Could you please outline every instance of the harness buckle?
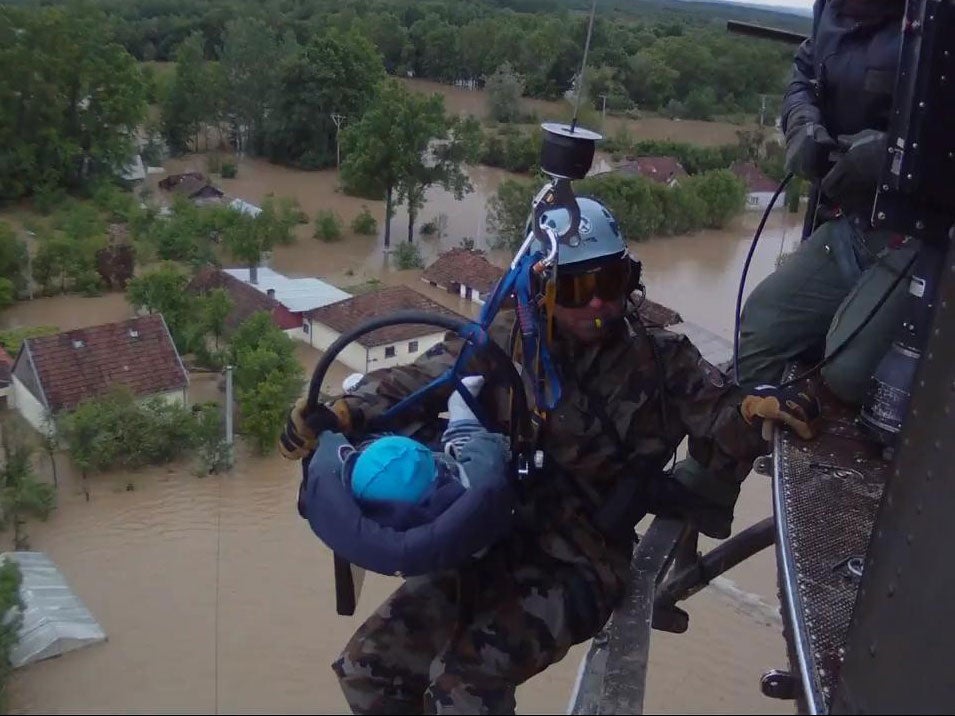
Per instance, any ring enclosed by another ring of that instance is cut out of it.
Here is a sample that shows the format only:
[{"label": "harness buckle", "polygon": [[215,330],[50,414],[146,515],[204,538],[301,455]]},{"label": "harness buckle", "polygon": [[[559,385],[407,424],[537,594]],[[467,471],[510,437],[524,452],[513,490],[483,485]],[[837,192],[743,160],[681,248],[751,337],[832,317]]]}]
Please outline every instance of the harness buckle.
[{"label": "harness buckle", "polygon": [[517,456],[517,472],[521,479],[525,479],[530,475],[531,469],[530,462],[525,454],[522,453]]}]

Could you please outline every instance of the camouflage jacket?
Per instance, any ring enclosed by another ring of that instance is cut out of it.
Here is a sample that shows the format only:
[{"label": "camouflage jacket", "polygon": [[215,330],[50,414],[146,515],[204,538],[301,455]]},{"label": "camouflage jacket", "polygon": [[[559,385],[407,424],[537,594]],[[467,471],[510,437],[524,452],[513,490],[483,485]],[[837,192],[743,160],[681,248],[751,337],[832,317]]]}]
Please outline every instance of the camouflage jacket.
[{"label": "camouflage jacket", "polygon": [[[607,541],[594,522],[594,512],[613,498],[622,481],[644,480],[657,476],[683,439],[689,437],[689,453],[717,479],[736,489],[751,469],[752,460],[766,449],[758,430],[744,422],[738,408],[742,395],[705,360],[688,338],[662,329],[646,328],[632,315],[616,334],[600,344],[586,347],[556,340],[552,352],[561,378],[562,396],[557,408],[548,414],[539,434],[539,446],[545,453],[545,467],[531,494],[537,512],[546,515],[546,523],[537,529],[537,540],[546,553],[565,562],[581,563],[596,570],[602,581],[623,578],[630,554],[607,549]],[[372,372],[355,392],[341,399],[347,406],[353,431],[360,432],[365,423],[450,368],[462,344],[456,336],[428,351],[412,365]],[[434,418],[442,411],[448,395],[435,390],[430,398],[400,417],[404,431],[424,440],[434,437]],[[491,329],[492,340],[506,348],[515,316],[501,313]],[[494,409],[506,402],[488,385],[480,395],[481,402]],[[480,373],[485,367],[477,357],[468,365],[468,372]]]}]

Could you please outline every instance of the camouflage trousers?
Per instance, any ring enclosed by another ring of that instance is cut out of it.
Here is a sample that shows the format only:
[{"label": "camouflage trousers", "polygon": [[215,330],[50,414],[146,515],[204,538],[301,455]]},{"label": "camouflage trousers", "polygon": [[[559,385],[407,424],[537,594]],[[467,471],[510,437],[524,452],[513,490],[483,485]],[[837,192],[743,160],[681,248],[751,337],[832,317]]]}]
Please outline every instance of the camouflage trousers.
[{"label": "camouflage trousers", "polygon": [[571,646],[592,637],[607,622],[623,586],[610,590],[600,587],[585,571],[542,555],[532,563],[525,562],[502,569],[486,568],[463,574],[449,573],[408,579],[357,631],[333,666],[352,711],[357,714],[402,714],[425,713],[457,714],[514,713],[516,687],[564,657]]}]

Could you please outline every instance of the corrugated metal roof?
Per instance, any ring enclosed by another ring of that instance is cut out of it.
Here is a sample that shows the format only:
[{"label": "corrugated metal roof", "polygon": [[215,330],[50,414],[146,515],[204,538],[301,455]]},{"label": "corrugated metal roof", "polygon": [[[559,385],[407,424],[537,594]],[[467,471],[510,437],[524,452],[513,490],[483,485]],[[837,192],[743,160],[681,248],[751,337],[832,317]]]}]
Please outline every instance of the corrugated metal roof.
[{"label": "corrugated metal roof", "polygon": [[334,286],[316,278],[289,278],[267,267],[258,267],[256,284],[251,284],[249,268],[227,268],[222,271],[246,284],[251,285],[264,294],[268,294],[269,289],[273,289],[275,299],[293,313],[302,313],[350,298],[351,295]]},{"label": "corrugated metal roof", "polygon": [[85,646],[105,641],[107,635],[82,601],[72,591],[61,573],[47,555],[37,552],[8,552],[0,555],[0,562],[10,560],[18,564],[21,574],[20,597],[24,606],[23,619],[18,632],[18,642],[11,650],[10,661],[14,668],[67,653]]}]

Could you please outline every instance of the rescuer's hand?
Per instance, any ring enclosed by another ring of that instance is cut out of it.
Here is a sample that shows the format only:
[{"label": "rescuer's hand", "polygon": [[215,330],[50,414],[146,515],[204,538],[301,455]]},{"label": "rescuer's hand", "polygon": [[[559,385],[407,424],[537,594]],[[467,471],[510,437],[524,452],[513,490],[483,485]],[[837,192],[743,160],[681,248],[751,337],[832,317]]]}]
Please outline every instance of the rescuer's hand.
[{"label": "rescuer's hand", "polygon": [[845,153],[822,180],[822,189],[825,194],[844,208],[850,209],[871,206],[877,190],[879,177],[887,149],[885,132],[868,129],[852,135],[842,135],[838,137],[839,146]]},{"label": "rescuer's hand", "polygon": [[301,460],[316,448],[319,435],[326,430],[342,431],[342,423],[348,423],[340,419],[340,414],[348,409],[342,404],[333,406],[334,411],[321,404],[317,405],[314,410],[308,411],[306,398],[299,398],[289,412],[286,426],[280,438],[280,453],[289,460]]},{"label": "rescuer's hand", "polygon": [[824,175],[832,164],[828,155],[839,147],[823,125],[812,115],[804,114],[790,117],[785,137],[786,145],[785,167],[787,171],[808,179],[815,179]]},{"label": "rescuer's hand", "polygon": [[774,423],[780,422],[788,426],[802,438],[808,440],[815,437],[821,415],[821,407],[817,398],[806,389],[793,386],[782,388],[769,385],[755,387],[743,400],[739,410],[748,424],[761,426],[763,438],[770,441],[772,434],[772,427]]}]

